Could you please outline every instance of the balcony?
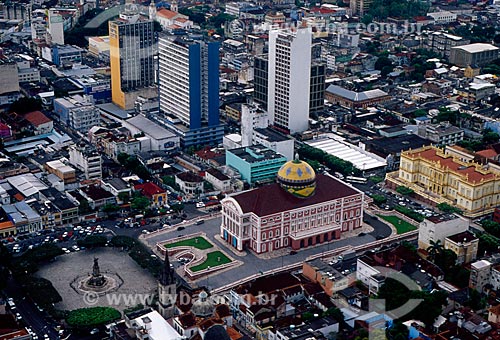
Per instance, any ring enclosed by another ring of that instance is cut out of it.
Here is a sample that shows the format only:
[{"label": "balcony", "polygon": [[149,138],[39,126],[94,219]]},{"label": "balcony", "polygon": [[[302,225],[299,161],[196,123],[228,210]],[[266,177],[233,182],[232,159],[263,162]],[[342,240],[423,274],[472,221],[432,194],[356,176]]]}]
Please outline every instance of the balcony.
[{"label": "balcony", "polygon": [[315,236],[319,234],[330,232],[341,229],[341,227],[338,223],[333,225],[324,226],[318,227],[314,227],[304,230],[297,231],[293,231],[290,233],[290,237],[294,240],[300,240],[304,238],[309,237]]}]

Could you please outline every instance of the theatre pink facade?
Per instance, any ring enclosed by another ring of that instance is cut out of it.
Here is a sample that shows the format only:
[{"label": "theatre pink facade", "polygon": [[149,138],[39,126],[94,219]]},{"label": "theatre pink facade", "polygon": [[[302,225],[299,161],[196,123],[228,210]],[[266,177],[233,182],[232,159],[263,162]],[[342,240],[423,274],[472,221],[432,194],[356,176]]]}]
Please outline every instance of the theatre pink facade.
[{"label": "theatre pink facade", "polygon": [[342,233],[361,227],[363,219],[363,205],[364,197],[362,192],[347,184],[333,177],[325,175],[317,175],[315,192],[312,196],[305,198],[299,198],[286,191],[277,183],[228,197],[222,200],[222,213],[221,236],[227,243],[239,250],[250,249],[257,253],[263,253],[285,248],[290,248],[296,250],[340,238]]}]

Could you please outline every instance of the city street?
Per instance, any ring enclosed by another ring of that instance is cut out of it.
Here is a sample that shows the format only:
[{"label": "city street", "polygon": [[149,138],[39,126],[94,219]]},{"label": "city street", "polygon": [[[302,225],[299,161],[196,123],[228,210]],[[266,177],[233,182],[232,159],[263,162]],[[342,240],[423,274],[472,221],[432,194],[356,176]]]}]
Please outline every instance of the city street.
[{"label": "city street", "polygon": [[54,328],[54,325],[50,323],[43,313],[38,310],[33,302],[23,294],[21,287],[13,279],[9,279],[5,293],[10,297],[14,299],[16,306],[16,311],[22,316],[24,323],[30,326],[40,339],[43,339],[44,334],[48,334],[51,339],[58,339],[59,335]]},{"label": "city street", "polygon": [[199,285],[205,285],[212,289],[214,289],[257,273],[274,269],[302,261],[308,257],[323,252],[350,245],[355,246],[375,241],[377,236],[380,238],[388,237],[392,231],[390,227],[383,223],[366,215],[365,216],[365,222],[371,225],[375,230],[363,236],[354,236],[350,238],[338,240],[333,242],[301,250],[292,256],[288,254],[270,259],[261,259],[249,251],[245,256],[238,256],[226,247],[224,243],[220,242],[214,236],[219,234],[220,218],[206,220],[204,224],[198,225],[190,225],[181,231],[177,231],[174,226],[171,231],[166,232],[162,232],[157,235],[152,235],[145,240],[152,249],[157,243],[181,236],[199,232],[204,232],[210,240],[216,244],[234,258],[244,262],[244,264],[235,268],[219,273],[217,273],[198,282]]}]

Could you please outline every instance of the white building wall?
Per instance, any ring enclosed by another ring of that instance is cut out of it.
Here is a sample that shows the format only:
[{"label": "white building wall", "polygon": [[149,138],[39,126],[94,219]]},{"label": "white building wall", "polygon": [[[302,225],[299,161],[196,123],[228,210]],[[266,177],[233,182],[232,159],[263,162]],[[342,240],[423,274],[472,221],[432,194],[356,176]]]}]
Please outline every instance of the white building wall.
[{"label": "white building wall", "polygon": [[241,146],[244,147],[253,145],[253,136],[255,128],[264,128],[268,127],[269,123],[269,115],[265,112],[257,111],[257,107],[248,105],[246,104],[242,104],[241,113],[241,135],[242,139],[241,142]]},{"label": "white building wall", "polygon": [[463,218],[458,217],[455,219],[449,220],[438,223],[434,223],[426,219],[420,223],[419,230],[418,245],[420,249],[427,249],[430,245],[431,241],[437,242],[439,240],[443,246],[446,237],[463,232],[468,230],[469,223]]},{"label": "white building wall", "polygon": [[361,281],[367,286],[371,285],[370,284],[370,279],[372,276],[380,274],[380,271],[372,267],[364,262],[360,259],[358,257],[357,262],[356,275],[356,279]]},{"label": "white building wall", "polygon": [[64,45],[64,24],[63,17],[58,13],[51,10],[49,10],[49,20],[48,18],[49,24],[48,31],[50,35],[52,44]]},{"label": "white building wall", "polygon": [[302,132],[308,130],[310,83],[309,85],[311,61],[312,35],[311,27],[301,27],[294,33],[281,30],[271,30],[269,33],[269,59],[268,82],[268,106],[270,121],[272,124],[289,129],[291,133]]},{"label": "white building wall", "polygon": [[189,125],[190,119],[189,74],[189,51],[187,47],[176,44],[167,38],[159,38],[159,55],[160,109],[166,113],[173,114],[182,121],[183,124]]}]

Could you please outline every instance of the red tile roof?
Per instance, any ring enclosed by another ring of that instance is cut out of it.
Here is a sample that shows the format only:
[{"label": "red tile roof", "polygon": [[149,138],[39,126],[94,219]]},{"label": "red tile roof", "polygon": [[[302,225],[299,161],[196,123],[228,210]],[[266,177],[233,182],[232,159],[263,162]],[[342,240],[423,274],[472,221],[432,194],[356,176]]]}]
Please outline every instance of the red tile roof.
[{"label": "red tile roof", "polygon": [[157,15],[158,15],[165,18],[170,19],[171,19],[178,15],[178,13],[164,8],[163,8],[158,11],[157,10]]},{"label": "red tile roof", "polygon": [[183,327],[185,329],[192,327],[196,325],[196,319],[193,313],[192,312],[188,312],[188,313],[183,314],[178,317],[180,323]]},{"label": "red tile roof", "polygon": [[471,183],[479,182],[482,180],[486,180],[490,179],[495,178],[494,174],[488,171],[483,172],[479,172],[474,166],[464,166],[460,163],[456,162],[451,156],[444,156],[440,154],[437,154],[437,150],[435,148],[431,148],[422,151],[416,150],[408,154],[410,158],[415,158],[420,156],[422,158],[439,163],[441,167],[447,168],[455,173],[468,176],[468,182]]},{"label": "red tile roof", "polygon": [[306,198],[299,198],[283,190],[278,183],[268,185],[249,191],[231,196],[238,202],[244,213],[253,212],[258,216],[267,216],[276,213],[304,207],[333,200],[340,198],[358,194],[357,190],[332,177],[320,174],[316,175],[316,190],[313,196]]},{"label": "red tile roof", "polygon": [[24,115],[24,119],[25,119],[33,125],[36,126],[51,122],[51,119],[50,119],[41,112],[39,111],[34,111]]},{"label": "red tile roof", "polygon": [[486,158],[493,158],[497,156],[498,154],[495,150],[491,149],[487,149],[478,152],[475,154],[482,156]]},{"label": "red tile roof", "polygon": [[135,190],[142,191],[143,194],[148,197],[151,198],[155,195],[162,194],[166,193],[166,191],[154,183],[152,182],[148,182],[144,183],[135,185]]}]

